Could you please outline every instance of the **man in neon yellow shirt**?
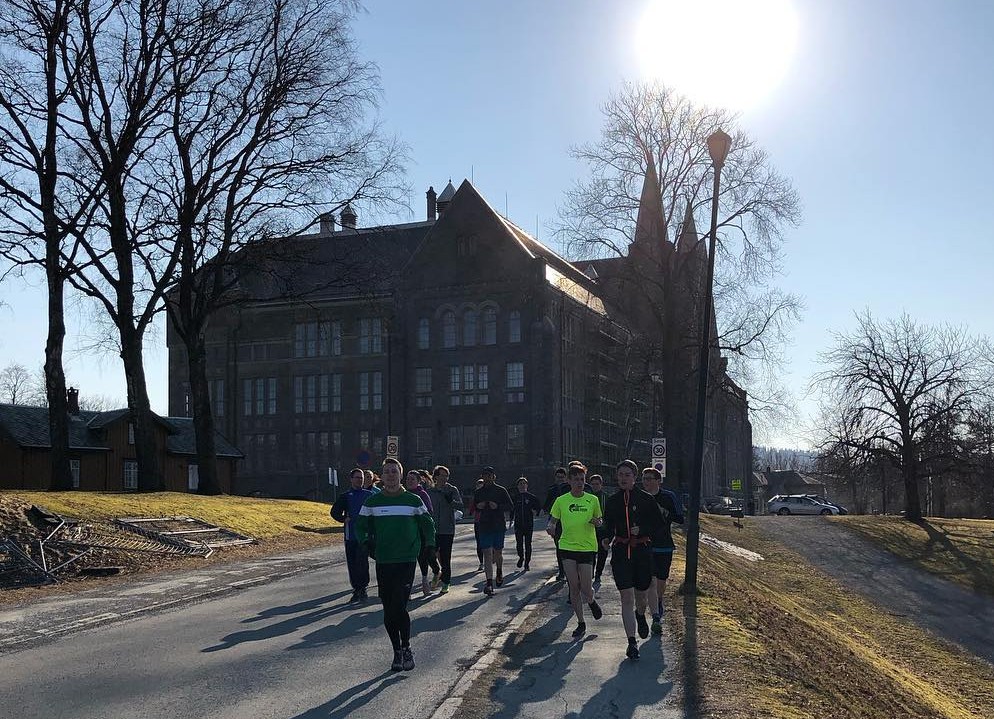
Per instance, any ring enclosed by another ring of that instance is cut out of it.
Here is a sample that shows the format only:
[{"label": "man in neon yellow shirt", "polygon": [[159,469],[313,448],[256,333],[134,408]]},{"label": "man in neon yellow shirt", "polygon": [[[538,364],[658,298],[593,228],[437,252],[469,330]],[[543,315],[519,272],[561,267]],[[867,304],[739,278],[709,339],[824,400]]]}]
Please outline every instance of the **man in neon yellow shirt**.
[{"label": "man in neon yellow shirt", "polygon": [[598,548],[596,530],[603,522],[600,502],[597,497],[584,491],[586,480],[586,467],[578,463],[570,466],[569,471],[570,492],[557,498],[552,506],[547,531],[554,539],[557,527],[561,528],[558,545],[570,591],[570,599],[578,624],[572,635],[575,639],[582,637],[586,629],[582,603],[587,602],[594,620],[599,620],[602,615],[601,609],[595,600],[592,585],[593,570]]}]

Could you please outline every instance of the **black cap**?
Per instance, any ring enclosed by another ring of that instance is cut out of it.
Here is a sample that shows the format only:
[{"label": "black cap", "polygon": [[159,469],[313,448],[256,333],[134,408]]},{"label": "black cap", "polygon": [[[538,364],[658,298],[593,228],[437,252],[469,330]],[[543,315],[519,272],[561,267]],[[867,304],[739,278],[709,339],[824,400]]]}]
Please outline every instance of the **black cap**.
[{"label": "black cap", "polygon": [[496,477],[496,472],[493,466],[487,466],[482,470],[482,474],[484,475],[488,474],[492,474]]}]

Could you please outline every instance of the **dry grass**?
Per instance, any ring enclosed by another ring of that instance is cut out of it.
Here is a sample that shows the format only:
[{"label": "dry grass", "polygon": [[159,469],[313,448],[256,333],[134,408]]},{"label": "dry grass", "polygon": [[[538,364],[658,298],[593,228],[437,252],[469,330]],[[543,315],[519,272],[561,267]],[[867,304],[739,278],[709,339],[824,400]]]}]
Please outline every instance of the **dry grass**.
[{"label": "dry grass", "polygon": [[836,522],[892,553],[913,563],[924,570],[978,592],[994,597],[994,520],[927,518],[918,524],[898,517],[841,516],[832,519]]},{"label": "dry grass", "polygon": [[[688,678],[685,692],[703,717],[785,719],[893,719],[977,719],[994,716],[994,667],[939,641],[906,620],[891,616],[807,564],[801,557],[761,535],[755,524],[747,521],[745,530],[735,531],[727,519],[703,518],[704,531],[764,555],[765,561],[754,563],[703,546],[699,582],[702,593],[697,601],[696,619],[689,599],[680,613],[678,597],[667,617],[688,648],[683,659]],[[682,561],[673,563],[675,576],[681,576]]]}]

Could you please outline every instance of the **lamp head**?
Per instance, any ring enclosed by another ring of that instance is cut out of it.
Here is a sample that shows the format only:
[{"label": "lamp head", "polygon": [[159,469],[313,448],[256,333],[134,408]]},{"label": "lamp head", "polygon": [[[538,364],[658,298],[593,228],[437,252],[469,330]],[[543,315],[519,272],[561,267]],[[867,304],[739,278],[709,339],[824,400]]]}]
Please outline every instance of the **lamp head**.
[{"label": "lamp head", "polygon": [[706,141],[713,164],[718,169],[722,168],[724,164],[731,146],[732,138],[725,132],[719,129],[708,137]]}]

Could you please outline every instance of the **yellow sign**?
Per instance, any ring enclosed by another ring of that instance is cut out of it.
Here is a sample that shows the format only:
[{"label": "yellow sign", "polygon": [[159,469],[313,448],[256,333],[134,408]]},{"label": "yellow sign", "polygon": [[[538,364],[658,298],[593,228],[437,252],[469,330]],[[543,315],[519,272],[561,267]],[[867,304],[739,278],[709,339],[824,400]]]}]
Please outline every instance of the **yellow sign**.
[{"label": "yellow sign", "polygon": [[742,479],[733,479],[731,482],[731,490],[741,491],[742,487]]}]

